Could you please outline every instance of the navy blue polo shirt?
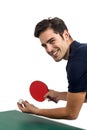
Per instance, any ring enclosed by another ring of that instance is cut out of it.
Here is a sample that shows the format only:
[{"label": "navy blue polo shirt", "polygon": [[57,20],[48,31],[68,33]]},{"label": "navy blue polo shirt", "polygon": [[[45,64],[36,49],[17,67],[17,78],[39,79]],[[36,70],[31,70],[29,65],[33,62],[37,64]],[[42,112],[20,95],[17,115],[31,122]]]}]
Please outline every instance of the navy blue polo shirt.
[{"label": "navy blue polo shirt", "polygon": [[70,47],[70,52],[66,68],[67,73],[68,85],[68,91],[71,92],[75,93],[80,92],[87,92],[87,44],[76,42],[78,41],[73,41]]}]

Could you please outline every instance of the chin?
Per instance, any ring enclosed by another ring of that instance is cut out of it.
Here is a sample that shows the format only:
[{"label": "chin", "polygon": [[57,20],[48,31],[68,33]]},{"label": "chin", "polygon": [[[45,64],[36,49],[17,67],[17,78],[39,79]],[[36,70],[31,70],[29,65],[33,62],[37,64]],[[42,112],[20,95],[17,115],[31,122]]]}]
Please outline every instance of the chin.
[{"label": "chin", "polygon": [[58,62],[62,60],[63,59],[53,59],[57,62]]}]

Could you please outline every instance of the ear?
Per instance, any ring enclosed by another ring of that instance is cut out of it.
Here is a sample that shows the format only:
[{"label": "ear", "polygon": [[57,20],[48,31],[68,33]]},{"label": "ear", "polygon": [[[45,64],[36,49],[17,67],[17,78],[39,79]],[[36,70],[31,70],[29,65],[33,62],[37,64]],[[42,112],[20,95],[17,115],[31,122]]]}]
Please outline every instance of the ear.
[{"label": "ear", "polygon": [[64,30],[63,36],[64,40],[68,40],[70,35],[68,31],[69,30]]}]

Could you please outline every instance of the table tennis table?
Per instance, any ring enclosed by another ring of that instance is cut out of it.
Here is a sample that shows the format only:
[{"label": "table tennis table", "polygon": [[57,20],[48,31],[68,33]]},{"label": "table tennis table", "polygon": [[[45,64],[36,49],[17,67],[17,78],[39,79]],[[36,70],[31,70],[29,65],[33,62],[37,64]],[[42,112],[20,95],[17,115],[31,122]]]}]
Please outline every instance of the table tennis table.
[{"label": "table tennis table", "polygon": [[10,110],[6,111],[0,112],[0,130],[83,130],[83,129],[72,126],[57,122],[53,120],[48,120],[50,119],[46,118],[32,114],[24,113],[20,112],[22,111],[14,110]]}]

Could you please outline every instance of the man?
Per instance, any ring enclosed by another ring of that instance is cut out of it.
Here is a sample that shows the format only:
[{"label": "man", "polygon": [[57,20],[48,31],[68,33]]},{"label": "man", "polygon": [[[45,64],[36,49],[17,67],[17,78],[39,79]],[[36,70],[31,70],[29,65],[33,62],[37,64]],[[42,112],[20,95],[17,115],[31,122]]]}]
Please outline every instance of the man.
[{"label": "man", "polygon": [[86,102],[87,83],[87,44],[82,44],[74,40],[73,39],[70,35],[68,30],[67,27],[62,19],[55,17],[56,18],[51,18],[45,19],[41,21],[36,25],[34,34],[35,36],[35,37],[39,38],[42,46],[51,57],[57,62],[61,61],[62,59],[67,60],[68,60],[66,68],[68,81],[68,92],[59,92],[52,90],[49,91],[45,96],[46,99],[49,96],[57,101],[62,100],[66,100],[67,102],[66,107],[59,108],[45,109],[40,109],[26,101],[23,102],[23,107],[22,105],[18,103],[18,106],[19,108],[22,112],[31,113],[47,117],[57,119],[66,119],[70,120],[75,119],[78,117],[79,113],[84,102]]}]

